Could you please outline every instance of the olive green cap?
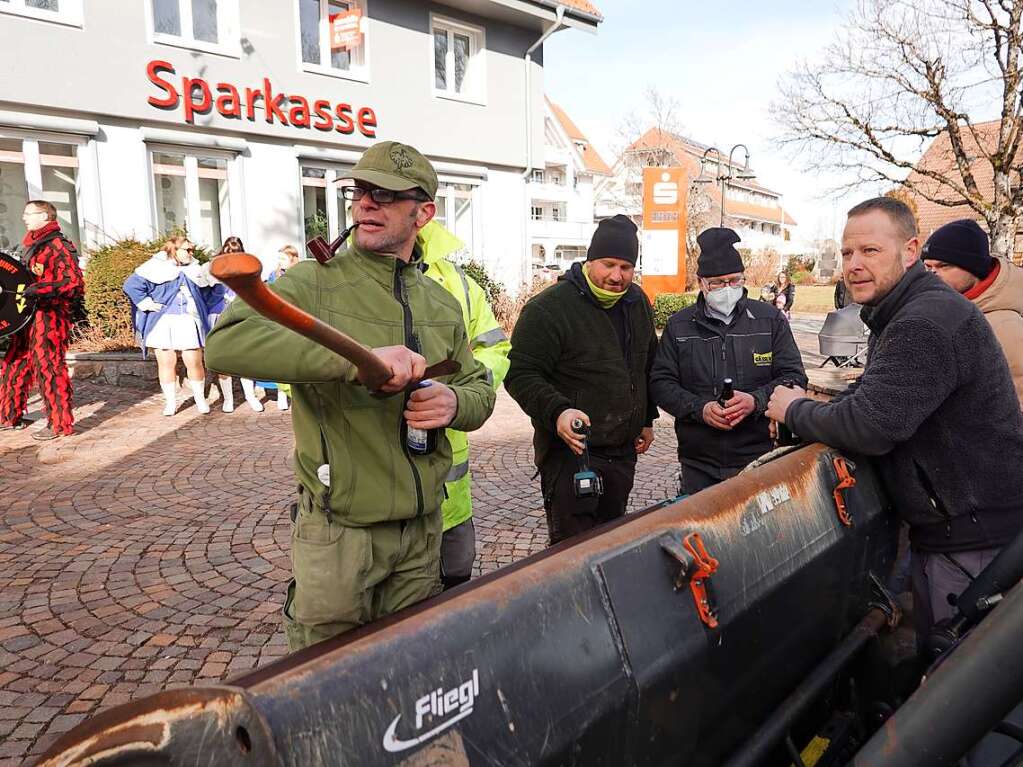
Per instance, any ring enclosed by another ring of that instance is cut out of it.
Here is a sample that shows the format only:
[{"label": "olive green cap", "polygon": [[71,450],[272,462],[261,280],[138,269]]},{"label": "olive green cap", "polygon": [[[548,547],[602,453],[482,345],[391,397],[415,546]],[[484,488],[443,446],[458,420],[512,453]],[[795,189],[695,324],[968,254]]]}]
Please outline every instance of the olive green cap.
[{"label": "olive green cap", "polygon": [[429,160],[412,146],[392,141],[384,141],[373,145],[365,151],[350,173],[350,178],[393,191],[403,191],[420,188],[433,200],[437,194],[438,180],[436,172]]}]

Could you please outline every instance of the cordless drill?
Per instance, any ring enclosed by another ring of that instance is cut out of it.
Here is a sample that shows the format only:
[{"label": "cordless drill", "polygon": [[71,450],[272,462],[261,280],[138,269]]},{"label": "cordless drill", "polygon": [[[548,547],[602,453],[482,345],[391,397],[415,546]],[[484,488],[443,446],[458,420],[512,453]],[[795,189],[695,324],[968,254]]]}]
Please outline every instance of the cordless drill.
[{"label": "cordless drill", "polygon": [[583,446],[583,452],[579,457],[579,471],[573,475],[573,487],[575,496],[579,499],[590,498],[599,498],[603,493],[603,481],[601,475],[589,467],[589,455],[587,438],[590,432],[590,426],[580,419],[572,419],[571,428],[573,432],[582,436]]}]

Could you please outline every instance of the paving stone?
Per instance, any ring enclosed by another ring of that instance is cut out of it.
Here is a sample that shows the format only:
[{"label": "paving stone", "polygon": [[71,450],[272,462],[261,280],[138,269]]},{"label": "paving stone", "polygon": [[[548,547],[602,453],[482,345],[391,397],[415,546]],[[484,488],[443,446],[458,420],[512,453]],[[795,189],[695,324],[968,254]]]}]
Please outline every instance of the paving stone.
[{"label": "paving stone", "polygon": [[[288,652],[279,614],[290,573],[291,415],[272,408],[258,415],[247,408],[200,417],[189,400],[173,418],[162,417],[162,397],[156,392],[80,381],[74,386],[78,434],[44,446],[34,442],[27,431],[3,433],[0,442],[0,727],[0,764],[40,753],[53,738],[94,713],[166,687],[218,679],[275,661]],[[546,524],[532,462],[531,424],[503,390],[493,418],[470,438],[478,554],[474,573],[486,573],[546,547]],[[675,442],[669,418],[657,422],[655,444],[640,460],[630,511],[674,494]],[[217,446],[210,450],[170,449],[195,444]]]}]

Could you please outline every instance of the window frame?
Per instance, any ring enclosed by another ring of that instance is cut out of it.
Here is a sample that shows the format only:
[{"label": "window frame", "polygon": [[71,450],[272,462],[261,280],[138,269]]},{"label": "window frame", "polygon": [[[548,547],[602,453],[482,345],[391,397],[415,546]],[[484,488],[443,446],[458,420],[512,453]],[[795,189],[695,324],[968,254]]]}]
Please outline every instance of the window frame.
[{"label": "window frame", "polygon": [[[482,252],[483,243],[482,234],[482,201],[481,184],[480,179],[441,174],[439,178],[438,190],[434,202],[439,212],[443,208],[444,226],[457,236],[454,219],[457,211],[457,204],[456,200],[460,197],[469,201],[472,218],[472,242],[466,244],[469,258],[482,262],[483,257]],[[458,190],[456,186],[468,186],[469,190]]]},{"label": "window frame", "polygon": [[363,25],[362,63],[355,63],[354,59],[349,69],[339,69],[323,63],[326,44],[328,51],[327,56],[329,60],[329,17],[326,13],[329,0],[319,0],[320,10],[320,63],[314,64],[303,60],[300,0],[293,0],[294,26],[296,35],[295,50],[298,70],[310,73],[339,78],[368,84],[370,80],[370,40],[371,36],[368,12],[369,0],[345,0],[362,11]]},{"label": "window frame", "polygon": [[247,238],[242,216],[244,208],[243,189],[239,158],[236,152],[190,145],[147,142],[146,147],[150,205],[151,209],[151,227],[157,238],[165,233],[160,229],[154,153],[162,153],[183,155],[183,165],[185,181],[185,227],[193,241],[217,251],[223,243],[200,243],[199,236],[201,215],[198,206],[200,200],[198,166],[198,159],[221,159],[226,161],[226,171],[228,187],[226,212],[221,205],[220,216],[221,239],[233,235]]},{"label": "window frame", "polygon": [[[242,57],[239,0],[217,0],[218,30],[218,42],[214,43],[195,39],[192,30],[192,0],[177,0],[182,31],[188,30],[188,36],[183,34],[179,36],[157,32],[155,28],[154,0],[144,0],[144,7],[148,39],[149,44],[162,45],[189,50],[194,50],[237,59]],[[221,42],[225,36],[229,38],[229,42]]]},{"label": "window frame", "polygon": [[80,28],[84,27],[83,0],[59,0],[57,12],[44,9],[32,8],[25,5],[25,0],[8,0],[0,5],[0,14],[4,14],[39,20]]},{"label": "window frame", "polygon": [[22,153],[27,199],[46,199],[43,189],[43,165],[40,159],[39,143],[67,144],[74,147],[76,225],[78,230],[78,239],[76,243],[82,250],[94,243],[89,238],[87,221],[93,210],[92,202],[84,193],[86,186],[90,181],[92,156],[89,152],[90,137],[42,131],[33,131],[0,127],[0,138],[22,141]]},{"label": "window frame", "polygon": [[[474,25],[435,13],[431,13],[427,39],[429,50],[429,60],[428,73],[431,92],[435,98],[457,101],[482,106],[487,105],[486,31],[484,27]],[[471,87],[461,93],[454,92],[454,49],[451,41],[454,33],[467,34],[470,40],[470,54],[465,76]],[[434,36],[438,27],[447,31],[449,43],[445,67],[451,89],[440,89],[436,87]]]},{"label": "window frame", "polygon": [[303,172],[304,168],[313,168],[325,170],[324,178],[329,241],[336,239],[343,229],[339,221],[339,201],[344,204],[347,218],[350,205],[341,195],[340,190],[342,181],[350,178],[351,165],[307,158],[299,158],[298,168],[299,182],[299,222],[300,238],[303,244],[301,252],[305,259],[305,223],[306,217]]}]

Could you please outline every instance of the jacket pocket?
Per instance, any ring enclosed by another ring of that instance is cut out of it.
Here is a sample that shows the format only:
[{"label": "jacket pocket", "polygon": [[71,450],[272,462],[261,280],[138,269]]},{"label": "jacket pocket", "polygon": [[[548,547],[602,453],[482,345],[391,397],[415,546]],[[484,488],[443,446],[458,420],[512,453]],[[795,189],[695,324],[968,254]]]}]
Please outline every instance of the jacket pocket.
[{"label": "jacket pocket", "polygon": [[772,335],[764,332],[735,337],[733,350],[736,358],[737,378],[736,386],[741,390],[748,392],[766,385],[772,380],[773,358]]}]

